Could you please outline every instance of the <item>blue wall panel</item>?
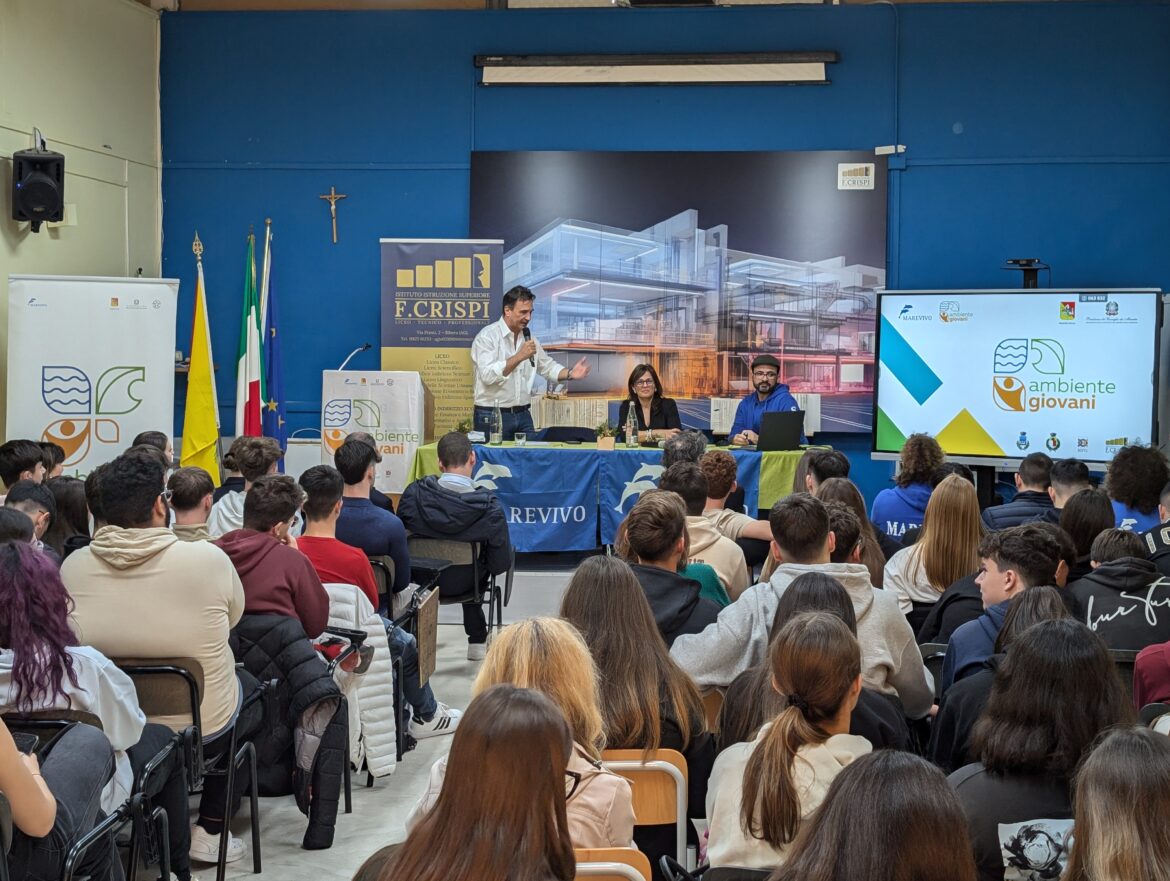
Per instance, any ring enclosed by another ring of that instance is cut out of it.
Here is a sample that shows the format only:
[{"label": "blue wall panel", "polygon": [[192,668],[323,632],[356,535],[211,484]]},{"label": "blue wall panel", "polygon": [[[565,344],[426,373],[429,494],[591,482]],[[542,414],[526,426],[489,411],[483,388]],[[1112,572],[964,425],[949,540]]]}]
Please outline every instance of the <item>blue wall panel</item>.
[{"label": "blue wall panel", "polygon": [[[185,13],[164,15],[162,25],[164,273],[181,278],[179,347],[188,348],[194,274],[189,244],[196,227],[203,239],[224,425],[230,425],[245,234],[271,216],[277,231],[276,283],[285,323],[286,386],[293,429],[317,425],[319,374],[363,341],[378,344],[378,237],[466,236],[471,150],[764,150],[868,148],[900,141],[908,151],[890,163],[889,286],[1017,286],[1019,275],[998,268],[1008,257],[1037,256],[1052,264],[1054,285],[1170,285],[1167,170],[1170,165],[1170,8],[1163,2],[1103,3],[707,9],[347,13]],[[474,54],[803,50],[838,50],[828,87],[486,88],[477,86]],[[333,185],[350,196],[338,205],[340,244],[330,244],[327,206],[316,197]],[[868,497],[884,485],[890,466],[864,463],[859,474]],[[864,457],[864,438],[846,443],[855,459]],[[373,351],[355,359],[354,366],[376,367]]]}]

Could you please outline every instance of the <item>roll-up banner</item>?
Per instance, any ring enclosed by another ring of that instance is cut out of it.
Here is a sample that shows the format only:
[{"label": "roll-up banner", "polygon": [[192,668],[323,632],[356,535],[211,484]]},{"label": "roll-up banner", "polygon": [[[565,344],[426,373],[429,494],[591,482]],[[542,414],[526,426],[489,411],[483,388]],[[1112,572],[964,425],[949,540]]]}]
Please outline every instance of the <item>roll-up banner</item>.
[{"label": "roll-up banner", "polygon": [[65,449],[65,473],[80,477],[123,452],[139,432],[153,430],[173,433],[178,279],[74,277],[9,275],[7,437],[56,442]]}]

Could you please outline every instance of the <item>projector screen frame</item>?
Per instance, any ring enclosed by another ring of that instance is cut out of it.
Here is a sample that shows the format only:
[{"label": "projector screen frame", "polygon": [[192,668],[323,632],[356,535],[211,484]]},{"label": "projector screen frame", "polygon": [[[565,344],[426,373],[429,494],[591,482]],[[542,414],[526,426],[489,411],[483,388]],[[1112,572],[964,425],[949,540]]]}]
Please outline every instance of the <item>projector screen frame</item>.
[{"label": "projector screen frame", "polygon": [[[876,292],[875,308],[877,317],[874,359],[873,420],[870,435],[871,458],[876,461],[900,461],[900,452],[877,451],[878,404],[882,371],[881,364],[881,324],[883,299],[888,296],[933,295],[998,295],[1011,294],[1024,296],[1090,294],[1149,294],[1155,296],[1154,357],[1151,380],[1153,388],[1150,444],[1159,448],[1160,429],[1159,408],[1160,375],[1163,367],[1162,350],[1162,330],[1169,294],[1155,287],[1070,288],[1061,286],[1056,288],[948,289],[941,288],[893,289]],[[1008,457],[947,454],[947,460],[975,467],[990,467],[999,470],[1017,469],[1024,457]],[[1074,457],[1090,466],[1101,466],[1092,470],[1105,470],[1111,460]]]}]

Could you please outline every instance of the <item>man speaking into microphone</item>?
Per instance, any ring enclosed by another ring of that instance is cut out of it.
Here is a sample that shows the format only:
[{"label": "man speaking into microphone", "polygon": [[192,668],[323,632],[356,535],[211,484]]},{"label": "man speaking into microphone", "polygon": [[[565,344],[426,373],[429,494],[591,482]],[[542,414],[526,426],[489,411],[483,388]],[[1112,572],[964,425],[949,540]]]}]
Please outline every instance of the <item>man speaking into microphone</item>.
[{"label": "man speaking into microphone", "polygon": [[590,365],[584,356],[569,370],[551,358],[531,335],[528,326],[533,313],[535,295],[526,287],[518,285],[508,290],[502,298],[502,319],[481,329],[472,343],[471,358],[475,368],[473,429],[490,436],[495,407],[499,406],[502,416],[502,438],[511,439],[516,432],[534,432],[534,426],[530,411],[530,395],[535,373],[553,383],[582,379],[590,373]]}]

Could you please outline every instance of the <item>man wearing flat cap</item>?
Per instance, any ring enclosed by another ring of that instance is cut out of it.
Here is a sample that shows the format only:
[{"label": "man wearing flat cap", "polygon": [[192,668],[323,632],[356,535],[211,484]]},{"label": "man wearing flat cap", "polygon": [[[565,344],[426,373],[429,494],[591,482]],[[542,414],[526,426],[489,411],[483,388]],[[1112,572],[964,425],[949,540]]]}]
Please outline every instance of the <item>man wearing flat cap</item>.
[{"label": "man wearing flat cap", "polygon": [[766,412],[798,411],[800,407],[786,384],[778,382],[780,366],[779,361],[772,355],[765,354],[757,357],[751,364],[751,379],[755,391],[747,395],[738,406],[733,424],[729,433],[730,442],[734,444],[756,444],[758,440],[762,416]]}]

